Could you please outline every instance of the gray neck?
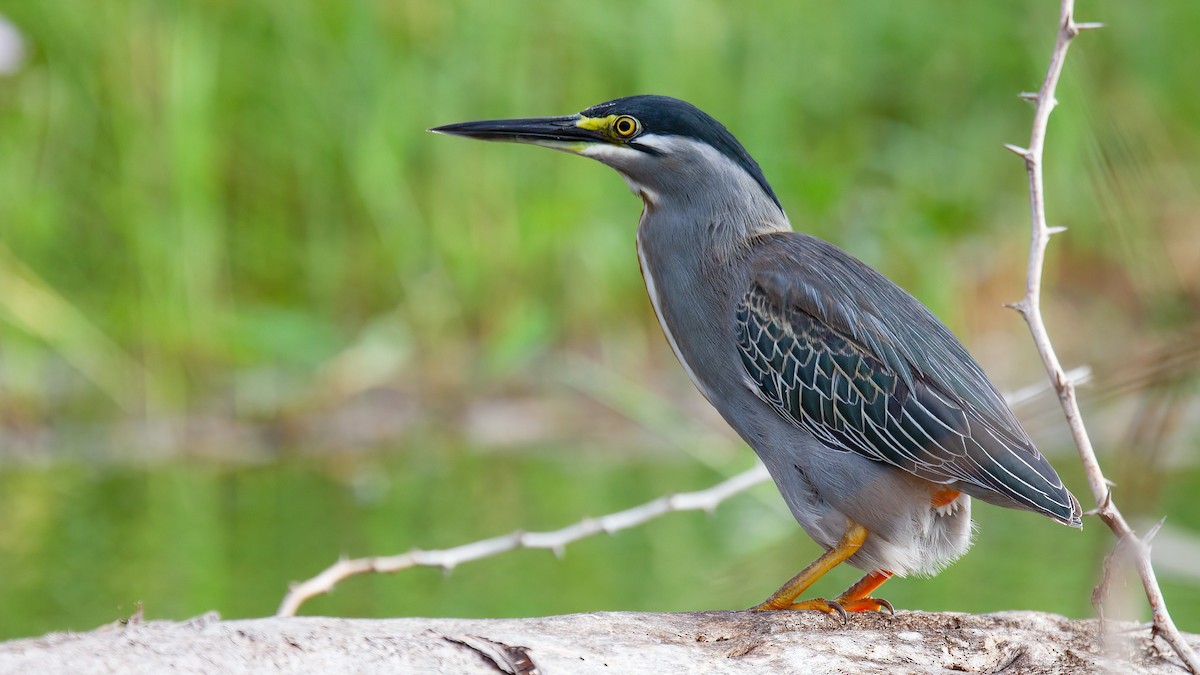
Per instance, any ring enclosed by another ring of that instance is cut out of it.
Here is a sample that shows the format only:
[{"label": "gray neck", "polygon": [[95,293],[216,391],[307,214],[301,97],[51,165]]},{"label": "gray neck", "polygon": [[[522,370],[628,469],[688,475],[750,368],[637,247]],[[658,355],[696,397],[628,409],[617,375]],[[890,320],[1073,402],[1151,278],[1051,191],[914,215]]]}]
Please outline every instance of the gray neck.
[{"label": "gray neck", "polygon": [[644,199],[645,209],[639,228],[639,240],[647,244],[660,243],[669,248],[674,256],[693,254],[707,257],[706,262],[723,262],[736,256],[753,238],[764,234],[792,230],[787,217],[776,203],[742,167],[709,146],[681,137],[663,136],[655,139],[655,144],[664,150],[661,165],[643,181],[625,175],[632,189]]},{"label": "gray neck", "polygon": [[[722,401],[711,393],[736,381],[739,372],[732,352],[725,350],[728,326],[714,317],[725,315],[734,294],[746,292],[749,269],[736,263],[747,253],[755,238],[764,234],[791,230],[786,215],[748,172],[709,146],[673,137],[660,137],[655,140],[664,153],[641,171],[622,171],[634,192],[640,195],[645,203],[637,238],[639,260],[652,305],[672,349],[696,386],[721,411]],[[707,364],[695,371],[692,364]]]}]

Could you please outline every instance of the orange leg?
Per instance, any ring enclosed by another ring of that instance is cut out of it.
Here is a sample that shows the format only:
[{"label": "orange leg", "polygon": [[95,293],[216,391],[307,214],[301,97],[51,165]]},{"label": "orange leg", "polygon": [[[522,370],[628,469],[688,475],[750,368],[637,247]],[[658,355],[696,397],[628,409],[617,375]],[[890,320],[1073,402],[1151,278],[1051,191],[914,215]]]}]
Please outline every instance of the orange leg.
[{"label": "orange leg", "polygon": [[[820,598],[796,603],[795,599],[822,576],[857,552],[865,540],[868,533],[866,529],[857,523],[848,520],[847,528],[834,548],[826,552],[787,582],[764,602],[751,609],[756,611],[789,609],[794,610],[810,609],[839,614],[845,619],[845,611],[839,601],[830,601]],[[879,585],[882,580],[862,592],[864,596]],[[863,583],[859,582],[851,590]]]},{"label": "orange leg", "polygon": [[846,612],[881,611],[886,610],[890,614],[894,614],[894,609],[888,600],[869,597],[871,592],[893,576],[892,572],[881,570],[869,573],[842,593],[834,602],[840,603]]}]

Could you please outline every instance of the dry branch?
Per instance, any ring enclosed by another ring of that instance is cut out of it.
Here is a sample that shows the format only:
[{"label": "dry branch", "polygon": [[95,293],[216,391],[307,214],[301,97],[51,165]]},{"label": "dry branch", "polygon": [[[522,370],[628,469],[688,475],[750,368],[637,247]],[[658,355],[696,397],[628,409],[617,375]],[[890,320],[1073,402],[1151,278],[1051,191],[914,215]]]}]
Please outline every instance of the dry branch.
[{"label": "dry branch", "polygon": [[433,551],[413,550],[405,554],[352,559],[342,559],[315,577],[292,586],[277,612],[277,616],[293,616],[304,602],[315,596],[330,592],[337,583],[351,576],[367,573],[391,573],[418,566],[439,567],[448,571],[462,563],[517,549],[547,549],[560,556],[568,544],[601,533],[610,534],[641,525],[668,513],[701,510],[711,513],[725,500],[770,478],[761,462],[754,467],[707,489],[664,496],[636,507],[596,518],[588,518],[567,527],[551,532],[517,532],[444,550]]},{"label": "dry branch", "polygon": [[1069,46],[1081,31],[1102,27],[1097,23],[1077,23],[1074,19],[1074,0],[1061,0],[1059,27],[1044,81],[1036,94],[1022,94],[1022,98],[1034,101],[1036,105],[1028,147],[1005,146],[1024,159],[1028,177],[1030,198],[1031,238],[1025,294],[1022,300],[1012,305],[1025,319],[1051,381],[1054,385],[1077,447],[1086,476],[1097,506],[1094,512],[1105,522],[1118,539],[1117,548],[1127,551],[1139,574],[1152,611],[1154,633],[1166,640],[1193,673],[1200,673],[1200,662],[1172,621],[1152,566],[1147,540],[1140,539],[1124,519],[1112,497],[1108,481],[1101,470],[1077,403],[1075,387],[1066,376],[1053,347],[1041,313],[1040,296],[1046,248],[1052,235],[1062,232],[1066,228],[1048,226],[1046,221],[1043,170],[1044,145],[1049,117],[1057,103],[1055,93]]}]

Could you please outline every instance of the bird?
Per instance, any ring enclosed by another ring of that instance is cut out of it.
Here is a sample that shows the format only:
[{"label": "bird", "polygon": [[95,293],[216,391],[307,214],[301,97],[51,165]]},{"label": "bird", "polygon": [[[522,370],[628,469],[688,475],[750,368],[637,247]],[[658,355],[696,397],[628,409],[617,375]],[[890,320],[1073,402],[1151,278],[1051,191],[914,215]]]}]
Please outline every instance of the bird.
[{"label": "bird", "polygon": [[[793,229],[779,199],[756,161],[726,127],[691,103],[662,95],[637,95],[610,100],[568,116],[473,121],[434,127],[432,132],[483,140],[531,144],[592,158],[616,170],[644,204],[636,234],[637,256],[650,301],[671,350],[696,388],[761,459],[798,524],[825,552],[752,610],[816,610],[845,619],[850,612],[895,612],[891,603],[873,594],[891,576],[934,575],[967,552],[972,542],[971,499],[1038,513],[1070,527],[1081,528],[1081,505],[1031,439],[985,373],[947,326],[918,300],[876,270],[829,242]],[[799,599],[820,577],[843,562],[867,573],[835,598]]]}]

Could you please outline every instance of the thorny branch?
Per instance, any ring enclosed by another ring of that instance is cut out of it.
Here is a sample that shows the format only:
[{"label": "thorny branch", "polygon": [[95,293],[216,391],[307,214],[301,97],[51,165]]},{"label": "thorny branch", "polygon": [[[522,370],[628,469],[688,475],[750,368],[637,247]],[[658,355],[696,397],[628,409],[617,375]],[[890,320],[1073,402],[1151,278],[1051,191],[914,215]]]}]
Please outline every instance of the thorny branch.
[{"label": "thorny branch", "polygon": [[[521,548],[550,550],[560,556],[567,545],[604,532],[610,534],[644,524],[668,513],[697,510],[712,512],[724,501],[770,479],[762,463],[757,463],[754,467],[704,490],[665,496],[639,506],[598,518],[589,518],[555,531],[538,533],[520,531],[443,550],[413,550],[403,554],[352,559],[343,558],[313,578],[293,585],[277,610],[277,616],[294,616],[304,602],[316,596],[331,592],[338,583],[352,576],[370,573],[392,573],[415,567],[438,567],[449,572],[462,563],[473,561]],[[1048,387],[1043,383],[1023,388],[1005,397],[1010,406],[1017,406],[1041,395]],[[1091,376],[1088,367],[1078,367],[1065,375],[1072,384],[1082,383]]]},{"label": "thorny branch", "polygon": [[1077,23],[1074,19],[1074,0],[1061,0],[1059,27],[1045,79],[1037,93],[1022,94],[1022,98],[1036,102],[1029,147],[1005,146],[1023,158],[1028,175],[1032,232],[1024,299],[1012,306],[1025,318],[1048,374],[1056,389],[1097,506],[1094,512],[1112,531],[1118,540],[1117,548],[1128,551],[1140,577],[1152,611],[1154,633],[1167,641],[1192,673],[1200,674],[1200,662],[1172,621],[1150,560],[1149,537],[1139,538],[1123,517],[1112,498],[1108,482],[1099,465],[1077,403],[1075,387],[1066,376],[1053,347],[1041,313],[1040,296],[1045,252],[1051,236],[1062,232],[1066,228],[1047,226],[1043,174],[1043,155],[1048,119],[1056,104],[1055,93],[1069,46],[1081,31],[1102,27],[1096,23]]}]

